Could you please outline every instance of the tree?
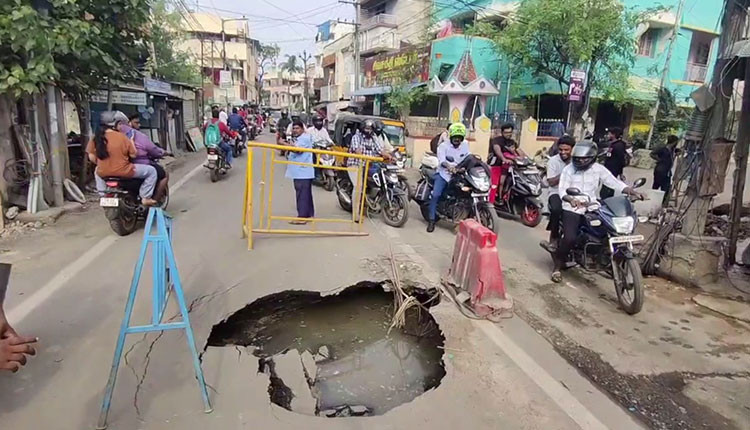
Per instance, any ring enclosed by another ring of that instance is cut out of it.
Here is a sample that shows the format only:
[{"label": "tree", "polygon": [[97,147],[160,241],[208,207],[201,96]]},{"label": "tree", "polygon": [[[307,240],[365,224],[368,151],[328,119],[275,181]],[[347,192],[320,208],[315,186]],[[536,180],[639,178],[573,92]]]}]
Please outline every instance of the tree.
[{"label": "tree", "polygon": [[574,68],[588,70],[587,86],[582,103],[576,104],[571,113],[572,124],[580,124],[584,113],[588,110],[589,100],[593,91],[599,98],[620,100],[625,98],[628,87],[628,75],[635,58],[635,43],[633,36],[636,26],[649,11],[639,14],[624,9],[621,0],[521,0],[519,7],[503,29],[487,21],[478,23],[469,33],[491,38],[496,44],[498,51],[508,59],[515,69],[537,75],[545,75],[557,81],[562,95],[570,83],[570,73]]},{"label": "tree", "polygon": [[297,55],[290,55],[286,54],[287,59],[281,66],[281,70],[287,73],[288,80],[287,81],[288,93],[289,101],[288,105],[291,106],[291,81],[293,74],[298,73],[302,71],[302,66],[299,64]]},{"label": "tree", "polygon": [[392,85],[388,94],[386,95],[385,102],[389,109],[391,114],[399,119],[402,119],[408,115],[413,104],[422,102],[428,95],[425,87],[413,87],[407,83],[401,83]]},{"label": "tree", "polygon": [[278,45],[274,44],[260,44],[260,45],[256,59],[258,68],[258,77],[256,85],[259,96],[263,94],[263,79],[266,73],[266,68],[271,65],[276,63],[276,61],[280,53],[280,49]]},{"label": "tree", "polygon": [[166,80],[200,85],[201,77],[197,60],[187,51],[179,48],[178,44],[184,40],[183,19],[179,13],[168,10],[165,0],[159,0],[152,6],[152,16],[150,28],[149,41],[154,47],[153,56],[150,60],[149,68],[153,75]]}]

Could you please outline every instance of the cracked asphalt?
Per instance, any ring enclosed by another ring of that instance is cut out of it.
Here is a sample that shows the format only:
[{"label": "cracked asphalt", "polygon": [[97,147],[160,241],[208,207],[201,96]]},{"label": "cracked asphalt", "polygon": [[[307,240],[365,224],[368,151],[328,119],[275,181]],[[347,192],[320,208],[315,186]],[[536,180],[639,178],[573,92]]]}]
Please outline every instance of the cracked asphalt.
[{"label": "cracked asphalt", "polygon": [[[698,306],[690,299],[698,292],[656,279],[648,279],[645,310],[632,318],[616,308],[612,285],[604,279],[571,271],[561,286],[548,283],[549,257],[537,244],[545,236],[542,228],[531,230],[512,221],[502,221],[498,247],[509,291],[516,301],[516,317],[494,324],[468,321],[446,300],[431,310],[445,336],[446,377],[439,387],[379,417],[360,419],[325,419],[298,415],[269,404],[267,390],[268,378],[258,373],[257,360],[232,348],[207,348],[201,356],[215,412],[206,416],[203,411],[183,333],[132,335],[126,345],[110,415],[111,429],[371,428],[398,429],[410,426],[547,429],[603,428],[622,429],[744,429],[750,421],[750,326]],[[9,313],[24,316],[13,323],[18,331],[40,337],[40,353],[17,375],[0,375],[0,418],[4,428],[84,429],[94,427],[140,242],[140,235],[114,239],[102,213],[95,207],[84,213],[65,216],[54,226],[0,244],[0,258],[14,265],[6,306]],[[175,216],[174,246],[199,351],[203,351],[212,326],[259,297],[289,289],[328,293],[364,280],[381,281],[389,276],[381,257],[393,251],[403,280],[427,284],[436,283],[449,264],[454,235],[446,227],[427,235],[416,205],[411,207],[411,218],[403,229],[390,229],[377,221],[367,224],[368,238],[308,238],[259,236],[254,251],[247,251],[240,235],[244,166],[239,164],[221,181],[212,185],[202,170],[187,179],[173,196],[169,211]],[[293,213],[292,189],[279,172],[273,212]],[[149,316],[150,277],[145,275],[132,323],[144,323]],[[322,216],[342,216],[331,194],[315,189],[316,211]],[[203,154],[191,154],[171,176],[177,182],[202,161]],[[80,263],[91,248],[98,252]],[[176,308],[170,306],[165,315],[176,315]]]}]

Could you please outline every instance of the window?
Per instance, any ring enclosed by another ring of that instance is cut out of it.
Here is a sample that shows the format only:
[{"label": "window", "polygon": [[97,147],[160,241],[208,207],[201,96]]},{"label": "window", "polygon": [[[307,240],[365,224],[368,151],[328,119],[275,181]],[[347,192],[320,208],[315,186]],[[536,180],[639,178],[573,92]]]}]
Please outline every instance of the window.
[{"label": "window", "polygon": [[642,34],[639,40],[637,53],[641,56],[650,57],[654,57],[656,34],[656,29],[649,29]]}]

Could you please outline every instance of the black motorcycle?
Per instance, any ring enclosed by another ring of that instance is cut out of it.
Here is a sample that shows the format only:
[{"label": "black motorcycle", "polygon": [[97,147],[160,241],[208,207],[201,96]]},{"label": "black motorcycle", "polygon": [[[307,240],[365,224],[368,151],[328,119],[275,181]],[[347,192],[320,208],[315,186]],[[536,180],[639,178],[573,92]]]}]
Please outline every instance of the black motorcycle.
[{"label": "black motorcycle", "polygon": [[244,129],[237,133],[237,135],[231,140],[230,145],[232,146],[233,156],[238,158],[246,148],[247,137],[248,129],[244,127]]},{"label": "black motorcycle", "polygon": [[[398,156],[395,150],[392,155],[393,163],[374,163],[369,171],[365,197],[365,210],[371,214],[380,214],[387,225],[394,227],[401,227],[407,222],[409,201],[408,192],[403,189],[398,172],[403,171],[403,167],[398,165]],[[336,188],[339,206],[347,212],[352,212],[352,197],[354,188],[347,171],[337,170]]]},{"label": "black motorcycle", "polygon": [[536,227],[541,221],[543,204],[540,199],[542,191],[542,174],[537,165],[527,158],[515,158],[510,168],[502,190],[498,192],[494,204],[499,216],[506,215],[514,217],[520,217],[521,222],[528,227]]},{"label": "black motorcycle", "polygon": [[[319,167],[315,167],[315,177],[312,184],[323,187],[327,191],[333,191],[335,188],[335,177],[333,169]],[[335,156],[328,154],[320,154],[313,153],[314,165],[331,166],[335,165]],[[331,150],[333,143],[325,140],[315,140],[313,143],[313,149],[326,150]]]},{"label": "black motorcycle", "polygon": [[[139,189],[144,179],[113,177],[107,177],[103,179],[106,185],[106,189],[100,199],[100,205],[103,209],[113,231],[120,236],[127,236],[135,231],[140,220],[145,220],[148,214],[148,207],[142,206],[139,194]],[[164,197],[158,202],[160,208],[166,209],[169,202],[169,191],[167,187]]]},{"label": "black motorcycle", "polygon": [[226,174],[228,167],[224,152],[219,146],[211,146],[207,148],[207,163],[203,166],[209,170],[211,182],[217,182],[222,175]]},{"label": "black motorcycle", "polygon": [[[633,235],[639,220],[629,197],[620,195],[600,201],[587,201],[586,212],[576,241],[571,253],[574,261],[584,270],[591,272],[602,272],[613,279],[618,301],[625,312],[631,315],[638,313],[642,309],[644,297],[641,269],[633,249],[633,244],[644,240],[643,235]],[[581,192],[576,188],[570,188],[565,191],[571,196],[581,196]],[[542,242],[541,246],[552,254],[556,251],[547,242]],[[646,178],[636,180],[633,188],[639,188],[645,184]]]},{"label": "black motorcycle", "polygon": [[[489,229],[497,233],[499,226],[499,219],[488,197],[491,184],[489,166],[474,154],[468,156],[456,166],[456,171],[438,203],[437,211],[438,218],[444,218],[456,223],[472,217]],[[417,186],[414,199],[419,205],[424,219],[429,222],[429,205],[432,193],[436,169],[423,163],[420,168],[421,178]],[[452,157],[447,157],[448,162],[453,162]]]}]

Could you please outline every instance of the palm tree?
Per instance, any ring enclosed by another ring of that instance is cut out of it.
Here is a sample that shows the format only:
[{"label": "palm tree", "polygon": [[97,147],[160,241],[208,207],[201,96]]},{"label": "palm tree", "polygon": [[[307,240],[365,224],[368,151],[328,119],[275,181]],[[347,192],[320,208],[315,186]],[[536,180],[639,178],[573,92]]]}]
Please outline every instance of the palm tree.
[{"label": "palm tree", "polygon": [[290,55],[286,55],[287,60],[281,65],[281,70],[286,72],[288,76],[288,108],[291,104],[291,78],[294,73],[298,73],[302,71],[302,66],[298,63],[298,59],[296,55]]}]

